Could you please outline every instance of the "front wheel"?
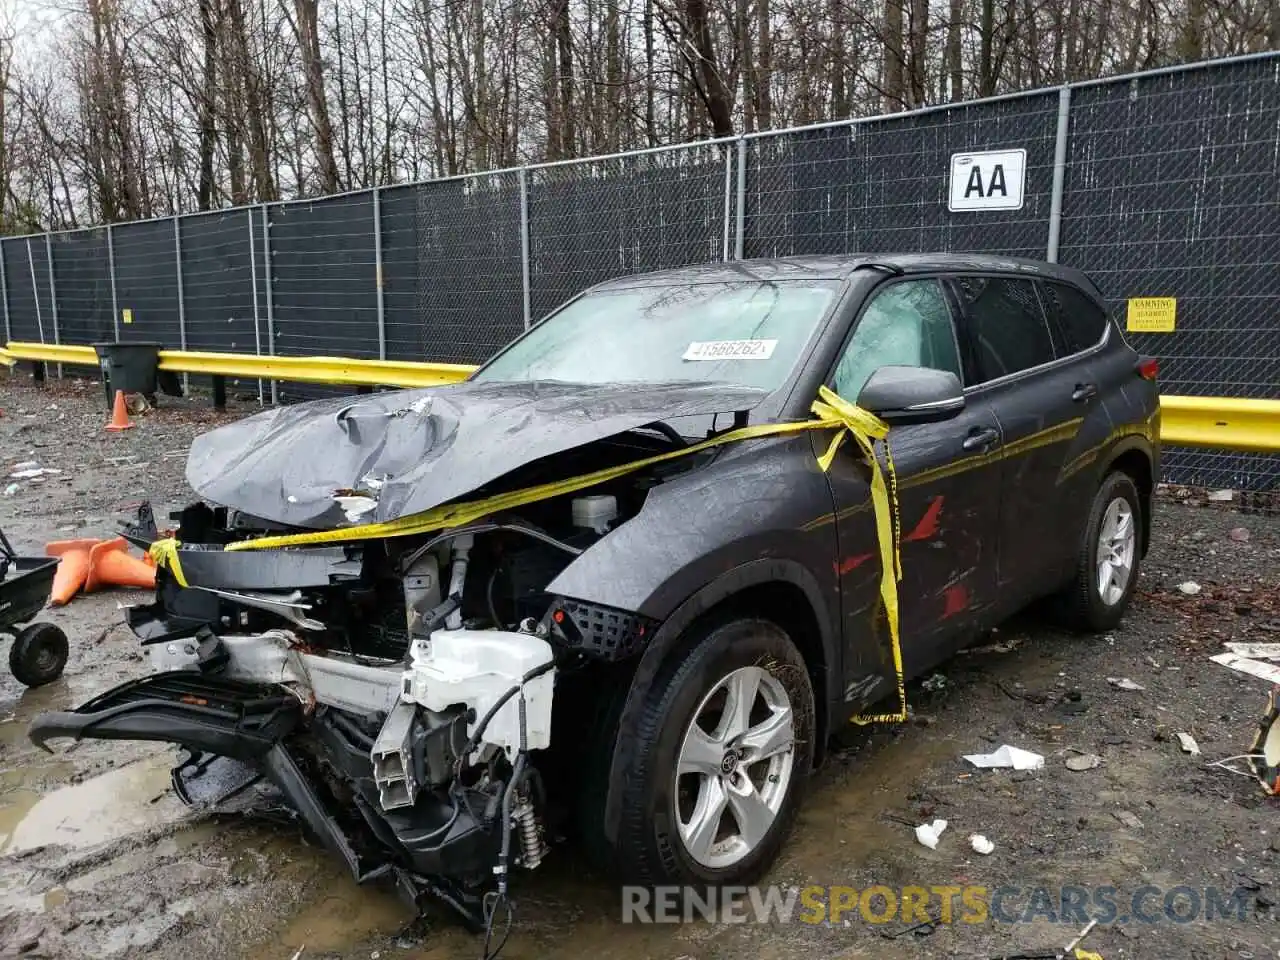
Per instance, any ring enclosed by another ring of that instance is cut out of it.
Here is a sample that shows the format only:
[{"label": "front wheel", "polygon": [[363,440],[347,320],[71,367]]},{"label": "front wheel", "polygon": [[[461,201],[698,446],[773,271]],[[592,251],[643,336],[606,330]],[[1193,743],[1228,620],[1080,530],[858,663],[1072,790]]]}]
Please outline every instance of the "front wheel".
[{"label": "front wheel", "polygon": [[749,884],[759,877],[775,859],[790,830],[813,756],[814,702],[811,681],[803,658],[784,630],[765,620],[743,617],[710,629],[668,670],[658,676],[643,705],[638,742],[630,748],[622,799],[623,814],[615,844],[615,862],[624,878],[649,883]]},{"label": "front wheel", "polygon": [[1077,554],[1076,571],[1071,583],[1061,596],[1063,610],[1070,625],[1084,630],[1099,632],[1115,628],[1126,611],[1136,587],[1142,553],[1141,537],[1143,501],[1132,478],[1127,474],[1115,471],[1105,478],[1095,495]]}]

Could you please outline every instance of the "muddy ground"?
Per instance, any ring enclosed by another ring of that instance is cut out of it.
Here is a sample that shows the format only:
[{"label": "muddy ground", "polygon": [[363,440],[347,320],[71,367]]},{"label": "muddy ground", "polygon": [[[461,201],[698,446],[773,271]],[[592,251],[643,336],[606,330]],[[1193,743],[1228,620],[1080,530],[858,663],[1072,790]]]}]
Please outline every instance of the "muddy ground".
[{"label": "muddy ground", "polygon": [[[795,834],[768,881],[790,888],[809,885],[1018,885],[1021,889],[1114,886],[1123,915],[1133,892],[1150,883],[1163,891],[1145,904],[1160,921],[1103,924],[1084,943],[1105,958],[1256,958],[1280,956],[1280,929],[1270,918],[1280,887],[1280,811],[1253,780],[1205,763],[1248,750],[1268,686],[1206,661],[1227,640],[1280,641],[1280,515],[1244,515],[1194,494],[1184,503],[1167,496],[1156,513],[1154,544],[1133,610],[1119,630],[1102,639],[1066,635],[1025,616],[946,665],[941,689],[910,691],[917,722],[895,731],[843,731],[825,768],[814,777]],[[142,657],[120,623],[118,604],[141,596],[101,592],[47,614],[71,636],[71,657],[63,680],[28,692],[0,668],[0,954],[38,957],[277,958],[446,958],[479,956],[480,944],[443,915],[416,922],[389,890],[358,888],[331,859],[289,826],[192,814],[167,789],[168,750],[145,744],[85,742],[47,756],[25,741],[26,721],[39,710],[73,707],[100,690],[145,672]],[[1061,922],[954,924],[908,932],[898,920],[874,926],[852,912],[836,924],[622,924],[619,896],[584,866],[572,850],[557,849],[541,870],[522,879],[516,891],[519,922],[503,956],[653,958],[988,957],[1059,950],[1081,926],[1072,915]],[[28,460],[63,471],[0,498],[0,524],[19,547],[37,553],[48,539],[107,535],[143,495],[168,508],[183,502],[185,450],[194,434],[254,409],[247,400],[216,416],[204,401],[165,400],[126,434],[106,434],[101,390],[64,380],[38,391],[25,377],[0,375],[0,468]],[[1180,885],[1242,892],[1245,918],[1176,923],[1160,915],[1163,892]],[[960,758],[1004,743],[1031,749],[1047,757],[1040,772],[976,771]],[[937,816],[951,824],[934,852],[917,843],[911,827]],[[1099,767],[1074,772],[1065,761],[1082,751],[1102,758]],[[994,854],[979,857],[966,841],[976,831],[994,842]],[[1192,734],[1204,756],[1182,753],[1178,732]],[[1131,678],[1143,690],[1117,690],[1106,678]],[[1204,587],[1195,597],[1176,591],[1188,579]],[[1026,897],[1008,900],[1005,915],[1022,913]]]}]

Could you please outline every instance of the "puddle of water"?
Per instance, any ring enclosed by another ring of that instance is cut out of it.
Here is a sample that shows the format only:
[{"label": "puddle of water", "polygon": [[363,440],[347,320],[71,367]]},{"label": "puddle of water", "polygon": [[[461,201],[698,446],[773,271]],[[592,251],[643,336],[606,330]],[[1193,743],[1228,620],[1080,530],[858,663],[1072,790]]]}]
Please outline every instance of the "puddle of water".
[{"label": "puddle of water", "polygon": [[[842,767],[839,760],[812,783],[795,829],[778,866],[764,882],[846,883],[848,876],[891,851],[915,842],[905,827],[881,819],[883,810],[900,805],[912,783],[929,769],[954,760],[964,745],[920,731],[891,742],[864,746],[853,763]],[[696,925],[692,927],[620,923],[618,894],[607,882],[590,880],[567,860],[549,865],[515,894],[525,907],[503,955],[519,960],[588,956],[624,958],[695,955],[704,939],[728,943],[743,932]],[[299,949],[350,957],[365,956],[370,938],[395,935],[413,920],[412,912],[389,889],[360,886],[325,860],[317,877],[317,864],[310,857],[276,870],[276,879],[295,889],[304,882],[324,893],[297,906],[283,932],[253,954],[263,960],[287,960]],[[422,942],[403,954],[407,960],[451,960],[474,953],[479,941],[442,915]],[[296,846],[284,842],[278,850],[271,843],[254,851],[274,862],[297,856]],[[751,955],[760,955],[761,943],[742,944]],[[296,872],[297,884],[287,878]]]},{"label": "puddle of water", "polygon": [[63,787],[42,796],[28,789],[13,790],[4,797],[5,805],[0,810],[0,853],[14,853],[46,845],[58,845],[82,848],[122,838],[131,834],[180,819],[187,809],[169,789],[169,769],[173,762],[167,754],[161,754],[107,772],[78,784]]},{"label": "puddle of water", "polygon": [[70,709],[86,701],[119,683],[128,669],[128,664],[102,664],[103,669],[97,669],[66,673],[58,680],[44,686],[33,688],[23,688],[21,695],[12,702],[12,709],[19,728],[18,732],[25,741],[26,723],[38,713],[48,710]]},{"label": "puddle of water", "polygon": [[41,795],[36,791],[25,789],[18,789],[5,792],[3,804],[0,808],[0,853],[6,852],[14,830],[38,802]]},{"label": "puddle of water", "polygon": [[391,892],[369,887],[362,887],[348,877],[333,879],[323,897],[310,903],[294,916],[281,936],[280,941],[284,946],[294,949],[305,946],[307,952],[329,952],[345,950],[374,935],[386,935],[404,929],[415,917],[415,912]]},{"label": "puddle of water", "polygon": [[839,758],[833,758],[833,767],[818,775],[801,807],[798,822],[778,867],[787,873],[801,875],[811,883],[837,883],[851,869],[863,868],[871,858],[915,842],[906,827],[885,820],[881,815],[887,809],[901,805],[912,784],[929,769],[953,761],[962,751],[962,745],[952,739],[933,736],[922,730],[914,730],[907,736],[874,747],[864,746],[849,767],[838,769]]}]

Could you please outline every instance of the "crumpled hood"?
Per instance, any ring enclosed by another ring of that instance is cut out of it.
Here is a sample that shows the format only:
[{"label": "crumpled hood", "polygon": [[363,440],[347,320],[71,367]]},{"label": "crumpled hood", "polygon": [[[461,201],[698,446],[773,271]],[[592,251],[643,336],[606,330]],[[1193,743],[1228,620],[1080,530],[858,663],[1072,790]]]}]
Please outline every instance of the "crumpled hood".
[{"label": "crumpled hood", "polygon": [[544,381],[504,383],[470,382],[277,407],[196,437],[187,462],[187,481],[203,499],[278,523],[314,529],[328,529],[352,524],[333,496],[339,491],[379,488],[377,508],[359,517],[359,523],[391,520],[421,512],[460,497],[531,461],[657,421],[751,409],[767,395],[765,391],[745,387],[694,383],[586,385]]}]

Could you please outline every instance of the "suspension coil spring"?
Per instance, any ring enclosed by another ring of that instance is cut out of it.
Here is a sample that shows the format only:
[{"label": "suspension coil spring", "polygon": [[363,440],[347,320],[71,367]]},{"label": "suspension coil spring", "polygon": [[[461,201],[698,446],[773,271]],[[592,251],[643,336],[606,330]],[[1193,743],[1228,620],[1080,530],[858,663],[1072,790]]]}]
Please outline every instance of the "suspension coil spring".
[{"label": "suspension coil spring", "polygon": [[542,829],[532,803],[526,798],[522,798],[511,813],[518,833],[522,852],[522,864],[527,869],[536,869],[548,851],[543,838]]}]

